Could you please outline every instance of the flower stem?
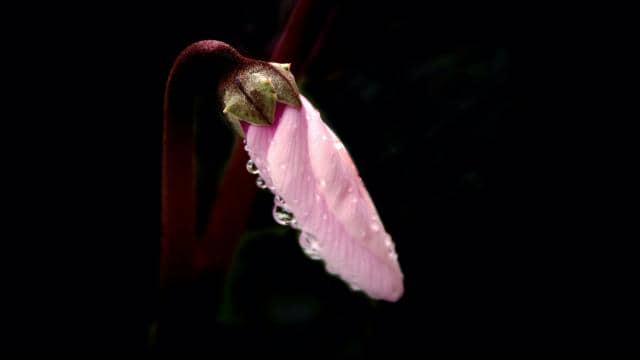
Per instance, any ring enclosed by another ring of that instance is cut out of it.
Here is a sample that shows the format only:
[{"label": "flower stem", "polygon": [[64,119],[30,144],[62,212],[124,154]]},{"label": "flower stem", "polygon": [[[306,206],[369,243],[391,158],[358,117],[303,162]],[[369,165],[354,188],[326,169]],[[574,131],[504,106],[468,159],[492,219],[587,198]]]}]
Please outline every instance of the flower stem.
[{"label": "flower stem", "polygon": [[164,110],[162,168],[162,236],[160,265],[162,285],[191,278],[194,274],[194,266],[193,259],[197,245],[196,226],[195,162],[194,157],[195,145],[194,122],[194,101],[197,95],[214,91],[220,75],[228,64],[228,59],[233,58],[235,51],[226,44],[218,41],[201,41],[190,46],[181,53],[172,67],[166,87]]},{"label": "flower stem", "polygon": [[271,54],[271,61],[278,62],[292,62],[296,55],[303,33],[307,16],[312,9],[313,1],[311,0],[298,0],[293,8],[286,24]]}]

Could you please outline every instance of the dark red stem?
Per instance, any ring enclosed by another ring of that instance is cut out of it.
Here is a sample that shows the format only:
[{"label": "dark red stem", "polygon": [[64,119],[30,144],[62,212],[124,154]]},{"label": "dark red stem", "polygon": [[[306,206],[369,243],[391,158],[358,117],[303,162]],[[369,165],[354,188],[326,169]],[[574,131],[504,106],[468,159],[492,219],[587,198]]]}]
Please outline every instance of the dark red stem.
[{"label": "dark red stem", "polygon": [[214,92],[221,76],[239,58],[237,52],[226,44],[218,41],[201,41],[190,46],[181,53],[172,67],[166,87],[164,109],[164,121],[162,171],[162,222],[161,279],[162,284],[190,278],[195,273],[193,259],[197,245],[195,222],[196,209],[194,143],[194,101],[196,96]]},{"label": "dark red stem", "polygon": [[313,1],[311,0],[298,0],[293,8],[286,24],[277,43],[272,51],[271,61],[278,62],[291,62],[295,59],[297,50],[299,47],[300,41],[304,33],[305,23],[307,16],[312,9]]}]

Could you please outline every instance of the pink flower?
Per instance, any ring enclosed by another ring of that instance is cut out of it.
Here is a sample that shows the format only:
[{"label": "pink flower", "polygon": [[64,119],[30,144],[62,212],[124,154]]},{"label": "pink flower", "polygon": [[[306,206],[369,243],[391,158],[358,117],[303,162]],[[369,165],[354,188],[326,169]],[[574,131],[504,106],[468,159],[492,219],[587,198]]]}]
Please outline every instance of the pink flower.
[{"label": "pink flower", "polygon": [[274,217],[281,224],[293,226],[301,231],[299,242],[303,250],[310,258],[324,261],[327,271],[340,277],[355,290],[360,289],[373,298],[396,302],[403,295],[403,277],[391,237],[386,231],[352,160],[342,142],[322,120],[318,112],[305,97],[300,96],[303,105],[299,108],[277,102],[274,121],[271,126],[258,126],[242,123],[246,138],[246,148],[253,164],[247,164],[251,172],[259,173],[258,186],[269,188],[275,194]]}]

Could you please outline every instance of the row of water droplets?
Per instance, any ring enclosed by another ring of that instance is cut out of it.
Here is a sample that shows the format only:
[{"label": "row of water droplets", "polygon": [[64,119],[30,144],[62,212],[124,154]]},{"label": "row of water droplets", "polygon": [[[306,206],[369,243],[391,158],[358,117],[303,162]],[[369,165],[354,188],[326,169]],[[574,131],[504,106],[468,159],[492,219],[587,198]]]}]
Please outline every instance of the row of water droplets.
[{"label": "row of water droplets", "polygon": [[[293,228],[297,228],[297,222],[294,215],[287,206],[285,200],[277,194],[274,199],[274,205],[272,213],[274,220],[279,224],[285,226],[292,226]],[[307,232],[302,232],[300,243],[304,253],[311,259],[316,260],[321,260],[319,243],[316,237]],[[251,158],[246,165],[247,171],[252,174],[259,175],[256,179],[256,185],[261,189],[267,188],[266,182],[259,174],[259,170]]]},{"label": "row of water droplets", "polygon": [[258,174],[257,178],[256,179],[256,184],[259,188],[264,189],[267,187],[265,180],[259,175],[259,170],[253,161],[253,160],[249,159],[246,165],[247,171],[251,174]]},{"label": "row of water droplets", "polygon": [[[287,207],[285,202],[283,198],[277,195],[274,200],[273,215],[274,219],[278,224],[286,226],[292,226],[296,224],[295,218],[293,214]],[[261,189],[267,188],[266,182],[259,174],[259,170],[251,158],[246,165],[247,171],[252,174],[257,174],[258,176],[256,179],[256,185]]]},{"label": "row of water droplets", "polygon": [[[291,226],[297,229],[297,222],[293,213],[288,209],[284,200],[281,196],[276,195],[274,200],[273,215],[274,220],[279,224],[285,226]],[[303,232],[301,236],[301,245],[306,255],[312,259],[317,260],[321,259],[319,253],[320,248],[317,239],[310,233]],[[387,234],[383,243],[387,249],[387,254],[390,259],[397,261],[398,256],[390,236]],[[253,161],[249,160],[247,164],[247,169],[250,174],[259,174],[259,170]],[[378,232],[381,228],[378,217],[374,217],[371,226],[372,232]],[[259,188],[264,189],[267,187],[266,182],[259,175],[256,180],[256,183]],[[360,233],[365,236],[365,230]],[[352,188],[349,188],[349,192],[352,192]]]}]

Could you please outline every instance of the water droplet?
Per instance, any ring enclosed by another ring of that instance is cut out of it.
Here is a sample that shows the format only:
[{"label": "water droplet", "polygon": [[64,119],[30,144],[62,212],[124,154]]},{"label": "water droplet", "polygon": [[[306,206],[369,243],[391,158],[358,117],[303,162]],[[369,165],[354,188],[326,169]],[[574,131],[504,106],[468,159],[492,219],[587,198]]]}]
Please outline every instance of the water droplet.
[{"label": "water droplet", "polygon": [[335,148],[339,151],[340,150],[344,148],[344,147],[343,143],[339,142],[335,142],[337,143],[334,143]]},{"label": "water droplet", "polygon": [[285,164],[281,164],[280,167],[281,169],[285,169],[286,167],[286,165]]},{"label": "water droplet", "polygon": [[377,222],[373,222],[370,227],[373,232],[376,232],[380,230],[380,227],[378,223]]},{"label": "water droplet", "polygon": [[392,243],[391,238],[388,234],[385,239],[385,246],[387,247],[388,251],[388,256],[393,260],[397,260],[398,256],[395,250],[395,246],[393,242]]},{"label": "water droplet", "polygon": [[280,206],[276,204],[273,209],[273,215],[274,219],[278,224],[288,226],[286,225],[290,225],[293,221],[295,221],[293,213],[292,213],[282,206]]},{"label": "water droplet", "polygon": [[385,238],[385,246],[390,249],[394,250],[395,247],[393,242],[392,241],[390,236],[388,234]]},{"label": "water droplet", "polygon": [[301,246],[305,254],[310,258],[314,260],[321,260],[320,251],[320,247],[317,239],[312,234],[304,232],[301,239]]},{"label": "water droplet", "polygon": [[351,290],[356,291],[361,291],[361,288],[360,288],[354,284],[349,284],[349,288],[350,286]]},{"label": "water droplet", "polygon": [[245,139],[244,138],[242,142],[244,142],[242,143],[246,145],[247,144],[247,140]]},{"label": "water droplet", "polygon": [[321,180],[320,183],[320,187],[324,188],[327,185],[325,180]]},{"label": "water droplet", "polygon": [[258,174],[259,172],[259,171],[256,165],[253,160],[248,160],[247,164],[246,165],[247,171],[252,174]]},{"label": "water droplet", "polygon": [[326,135],[322,135],[322,140],[325,141],[327,140],[327,136]]},{"label": "water droplet", "polygon": [[256,184],[258,188],[263,189],[265,189],[267,186],[265,180],[258,176],[256,180]]}]

